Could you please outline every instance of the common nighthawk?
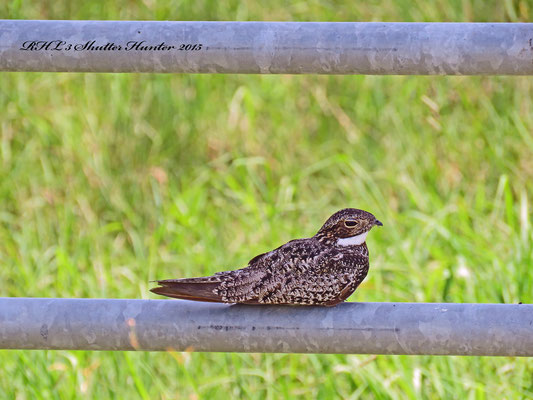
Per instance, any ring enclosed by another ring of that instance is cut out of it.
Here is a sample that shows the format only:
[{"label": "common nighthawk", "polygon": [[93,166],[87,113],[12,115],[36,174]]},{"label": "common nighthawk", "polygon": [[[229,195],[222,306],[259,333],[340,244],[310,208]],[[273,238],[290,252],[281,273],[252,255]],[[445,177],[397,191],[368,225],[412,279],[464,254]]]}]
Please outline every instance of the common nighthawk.
[{"label": "common nighthawk", "polygon": [[359,209],[347,208],[334,213],[313,237],[293,240],[272,251],[259,255],[250,260],[246,268],[218,273],[212,276],[193,278],[162,280],[156,282],[161,286],[151,289],[153,293],[176,298],[199,301],[230,303],[260,304],[312,305],[333,306],[342,302],[350,296],[366,276],[369,268],[368,249],[365,242],[368,233],[374,225],[383,226],[371,213]]}]

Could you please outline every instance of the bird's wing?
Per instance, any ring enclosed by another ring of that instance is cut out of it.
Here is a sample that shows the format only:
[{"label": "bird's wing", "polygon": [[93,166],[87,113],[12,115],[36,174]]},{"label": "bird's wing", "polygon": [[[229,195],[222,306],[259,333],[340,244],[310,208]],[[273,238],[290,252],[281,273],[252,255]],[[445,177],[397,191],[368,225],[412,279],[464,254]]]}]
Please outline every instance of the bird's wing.
[{"label": "bird's wing", "polygon": [[282,269],[263,278],[257,299],[253,299],[258,303],[283,304],[325,304],[332,305],[345,300],[356,288],[366,275],[368,268],[368,256],[363,253],[352,252],[354,253],[341,252],[334,248],[316,254],[311,250],[298,258],[292,257],[284,260]]},{"label": "bird's wing", "polygon": [[285,273],[290,273],[292,266],[301,264],[295,262],[297,254],[301,255],[306,253],[302,247],[303,240],[294,240],[272,251],[258,255],[249,261],[247,267],[237,270],[221,272],[212,276],[195,278],[163,280],[157,281],[160,286],[150,290],[154,293],[171,297],[192,300],[231,303],[257,303],[262,294],[271,289],[274,282],[273,277],[280,276]]},{"label": "bird's wing", "polygon": [[189,300],[213,302],[232,303],[242,302],[254,298],[253,289],[265,274],[260,268],[252,268],[249,263],[248,267],[236,270],[220,272],[212,276],[192,278],[161,280],[156,281],[159,286],[150,290],[154,293],[170,297]]}]

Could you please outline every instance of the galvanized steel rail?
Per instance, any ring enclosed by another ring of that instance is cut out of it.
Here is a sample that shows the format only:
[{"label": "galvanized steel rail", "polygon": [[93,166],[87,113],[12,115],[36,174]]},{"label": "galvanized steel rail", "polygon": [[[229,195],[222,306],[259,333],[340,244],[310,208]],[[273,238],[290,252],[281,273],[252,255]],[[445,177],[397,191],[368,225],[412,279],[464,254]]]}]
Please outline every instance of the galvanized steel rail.
[{"label": "galvanized steel rail", "polygon": [[0,20],[0,71],[127,72],[208,73],[313,74],[492,75],[533,75],[533,23],[443,23],[317,22],[197,22],[143,21],[70,21]]},{"label": "galvanized steel rail", "polygon": [[533,305],[487,304],[376,303],[345,303],[333,308],[311,307],[226,305],[173,300],[64,299],[45,298],[0,298],[0,349],[132,350],[161,351],[244,352],[394,354],[525,356],[533,356]]}]

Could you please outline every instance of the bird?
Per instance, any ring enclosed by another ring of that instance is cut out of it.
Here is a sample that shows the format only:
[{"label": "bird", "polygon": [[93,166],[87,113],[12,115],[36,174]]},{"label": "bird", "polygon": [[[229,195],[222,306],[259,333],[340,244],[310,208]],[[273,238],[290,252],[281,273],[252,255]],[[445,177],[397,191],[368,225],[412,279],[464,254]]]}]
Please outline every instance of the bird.
[{"label": "bird", "polygon": [[256,256],[249,261],[246,267],[229,271],[219,272],[211,276],[192,278],[157,280],[158,287],[152,288],[150,292],[169,297],[197,301],[238,304],[279,305],[334,306],[345,301],[357,288],[367,275],[369,268],[369,254],[365,239],[373,227],[383,225],[374,215],[361,209],[345,208],[330,216],[316,234],[309,238],[292,240],[273,250]]}]

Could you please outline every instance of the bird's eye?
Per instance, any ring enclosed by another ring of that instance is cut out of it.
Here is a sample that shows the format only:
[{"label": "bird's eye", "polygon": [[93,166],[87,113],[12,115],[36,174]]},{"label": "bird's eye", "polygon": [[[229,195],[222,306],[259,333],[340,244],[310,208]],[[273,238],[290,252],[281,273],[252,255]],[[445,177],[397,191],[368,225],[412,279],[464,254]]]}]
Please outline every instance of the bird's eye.
[{"label": "bird's eye", "polygon": [[358,224],[357,221],[353,220],[345,220],[344,223],[346,227],[354,227]]}]

